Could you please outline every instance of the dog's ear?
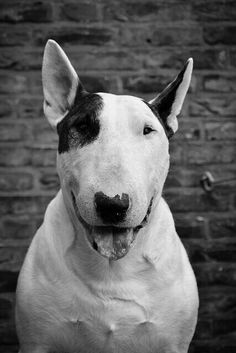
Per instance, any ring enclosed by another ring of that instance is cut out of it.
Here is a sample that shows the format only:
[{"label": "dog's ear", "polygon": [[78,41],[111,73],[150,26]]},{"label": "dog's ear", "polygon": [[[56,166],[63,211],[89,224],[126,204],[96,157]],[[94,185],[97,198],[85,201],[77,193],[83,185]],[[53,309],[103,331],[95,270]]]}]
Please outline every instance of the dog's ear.
[{"label": "dog's ear", "polygon": [[49,40],[45,46],[42,69],[42,76],[44,99],[44,112],[52,127],[56,128],[57,124],[61,121],[73,104],[78,89],[84,90],[75,71],[66,55],[60,46],[54,40]]},{"label": "dog's ear", "polygon": [[149,102],[149,104],[153,110],[157,113],[162,121],[166,131],[169,138],[177,131],[178,127],[178,122],[177,117],[181,110],[183,102],[190,84],[192,72],[193,64],[192,58],[189,58],[183,68],[175,79],[159,94],[156,98]]}]

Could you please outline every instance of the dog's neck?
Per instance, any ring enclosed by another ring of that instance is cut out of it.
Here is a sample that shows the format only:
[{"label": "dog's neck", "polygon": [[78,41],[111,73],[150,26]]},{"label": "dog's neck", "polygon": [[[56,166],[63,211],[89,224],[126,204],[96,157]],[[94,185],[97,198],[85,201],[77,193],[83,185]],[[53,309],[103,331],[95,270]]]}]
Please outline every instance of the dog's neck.
[{"label": "dog's neck", "polygon": [[[168,207],[162,198],[157,202],[154,201],[151,213],[147,223],[138,233],[134,245],[129,251],[125,257],[116,261],[110,261],[99,254],[91,247],[87,239],[86,233],[86,229],[78,219],[75,214],[68,205],[67,201],[60,190],[56,198],[56,207],[60,208],[60,212],[61,218],[58,222],[60,239],[60,253],[65,257],[65,261],[69,269],[78,277],[87,283],[96,281],[98,283],[110,283],[111,281],[121,281],[124,279],[135,277],[137,273],[155,266],[165,255],[163,251],[170,240],[169,233],[174,226],[170,212],[166,213]],[[151,232],[154,223],[158,224],[159,231],[156,235]],[[169,221],[165,218],[170,215],[171,219]]]}]

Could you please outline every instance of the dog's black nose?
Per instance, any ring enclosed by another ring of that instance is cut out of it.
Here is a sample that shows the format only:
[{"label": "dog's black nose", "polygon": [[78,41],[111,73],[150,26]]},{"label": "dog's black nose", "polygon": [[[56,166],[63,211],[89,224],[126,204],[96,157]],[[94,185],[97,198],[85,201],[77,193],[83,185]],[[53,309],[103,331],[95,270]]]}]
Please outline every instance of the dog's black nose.
[{"label": "dog's black nose", "polygon": [[102,192],[97,192],[95,195],[95,205],[97,213],[100,217],[104,223],[110,223],[115,224],[120,222],[123,221],[126,215],[127,211],[129,207],[129,196],[123,192],[121,198],[118,194],[114,197],[110,197],[106,195]]}]

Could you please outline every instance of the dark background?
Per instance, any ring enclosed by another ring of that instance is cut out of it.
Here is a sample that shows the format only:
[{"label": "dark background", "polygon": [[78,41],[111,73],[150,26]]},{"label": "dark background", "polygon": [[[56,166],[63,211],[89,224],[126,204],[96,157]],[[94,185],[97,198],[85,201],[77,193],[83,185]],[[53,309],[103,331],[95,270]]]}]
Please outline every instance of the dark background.
[{"label": "dark background", "polygon": [[164,194],[174,214],[178,232],[186,247],[197,277],[200,295],[199,321],[190,353],[236,352],[236,275],[235,210],[236,206],[235,183],[219,185],[210,194],[203,191],[199,184],[202,173],[208,169],[217,178],[230,178],[235,176],[236,100],[236,7],[235,0],[194,0],[184,1],[178,0],[70,1],[18,1],[0,0],[0,147],[0,214],[0,352],[17,352],[17,341],[14,328],[14,294],[17,278],[25,253],[34,233],[41,222],[47,204],[51,200],[59,186],[55,168],[57,136],[52,132],[42,113],[41,62],[45,43],[48,38],[56,39],[66,51],[79,74],[87,90],[131,94],[145,98],[154,97],[175,75],[190,55],[194,58],[194,72],[190,89],[181,115],[179,130],[171,142],[172,163]]}]

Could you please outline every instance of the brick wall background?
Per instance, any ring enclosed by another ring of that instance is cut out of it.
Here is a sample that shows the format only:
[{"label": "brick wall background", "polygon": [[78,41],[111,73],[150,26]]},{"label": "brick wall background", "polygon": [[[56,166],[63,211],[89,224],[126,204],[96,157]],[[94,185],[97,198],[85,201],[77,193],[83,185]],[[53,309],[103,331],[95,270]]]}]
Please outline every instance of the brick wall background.
[{"label": "brick wall background", "polygon": [[46,206],[59,187],[55,168],[57,137],[51,130],[42,113],[41,64],[44,46],[48,37],[57,40],[67,53],[78,72],[87,90],[129,94],[150,98],[162,89],[175,75],[189,56],[194,58],[194,73],[190,90],[182,112],[178,134],[171,140],[172,163],[164,194],[174,214],[178,231],[187,249],[197,277],[201,300],[198,326],[190,353],[227,353],[236,351],[236,255],[235,218],[236,198],[234,193],[235,183],[218,186],[212,193],[206,194],[198,184],[204,170],[210,170],[216,178],[235,177],[236,99],[236,7],[235,0],[112,0],[93,0],[16,1],[1,0],[0,7],[0,155],[0,316],[0,352],[17,352],[17,341],[14,328],[14,294],[18,272],[21,266],[25,253],[34,233],[41,222]]}]

